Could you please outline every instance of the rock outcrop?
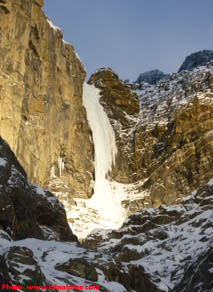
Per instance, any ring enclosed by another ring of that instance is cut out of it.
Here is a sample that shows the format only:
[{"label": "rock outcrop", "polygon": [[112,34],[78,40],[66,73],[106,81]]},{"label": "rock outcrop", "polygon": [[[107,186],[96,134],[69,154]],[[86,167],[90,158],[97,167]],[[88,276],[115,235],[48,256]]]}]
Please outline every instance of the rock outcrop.
[{"label": "rock outcrop", "polygon": [[[162,204],[174,204],[181,201],[183,197],[189,194],[200,185],[206,183],[213,175],[213,149],[212,134],[213,122],[212,118],[213,106],[213,67],[211,63],[203,67],[198,68],[193,71],[183,71],[166,77],[158,82],[156,86],[150,86],[140,91],[134,91],[131,86],[120,81],[118,77],[112,70],[103,68],[92,75],[89,82],[101,90],[101,102],[110,119],[116,134],[116,142],[118,149],[115,165],[110,175],[111,178],[120,183],[135,183],[132,189],[131,199],[123,201],[123,206],[129,210],[130,214],[144,207],[158,207]],[[140,115],[138,115],[138,102],[135,93],[139,94],[141,106]]]},{"label": "rock outcrop", "polygon": [[62,32],[50,22],[41,9],[43,0],[7,0],[0,3],[0,134],[10,145],[28,174],[29,180],[50,188],[59,194],[66,189],[66,198],[77,196],[91,197],[92,193],[92,182],[94,169],[93,162],[93,148],[90,130],[88,126],[85,110],[82,105],[82,86],[86,73],[82,64],[71,45],[63,41]]},{"label": "rock outcrop", "polygon": [[206,65],[208,62],[213,61],[213,51],[211,50],[202,50],[204,51],[199,51],[189,55],[190,56],[187,56],[180,68],[178,72],[183,71],[181,70],[186,70],[191,71],[197,67],[200,66]]},{"label": "rock outcrop", "polygon": [[212,245],[211,245],[188,267],[186,267],[186,271],[184,273],[184,277],[174,290],[174,292],[180,292],[201,291],[210,292],[212,291],[213,283],[213,250]]}]

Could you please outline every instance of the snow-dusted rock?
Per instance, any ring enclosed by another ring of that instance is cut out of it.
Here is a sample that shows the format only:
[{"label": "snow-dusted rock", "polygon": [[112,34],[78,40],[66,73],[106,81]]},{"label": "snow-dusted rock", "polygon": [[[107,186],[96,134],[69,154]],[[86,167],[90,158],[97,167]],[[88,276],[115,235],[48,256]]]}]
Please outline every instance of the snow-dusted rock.
[{"label": "snow-dusted rock", "polygon": [[153,206],[158,207],[163,203],[172,204],[179,201],[185,196],[202,184],[206,183],[213,175],[212,164],[213,166],[213,144],[212,140],[213,116],[213,68],[212,63],[208,65],[196,68],[192,71],[183,71],[166,77],[158,82],[156,86],[149,87],[139,93],[141,104],[140,118],[139,118],[135,134],[135,150],[137,165],[137,171],[138,179],[147,179],[141,190],[149,192]]},{"label": "snow-dusted rock", "polygon": [[190,56],[187,56],[180,68],[178,72],[183,71],[181,70],[186,70],[191,71],[197,67],[200,66],[206,65],[208,62],[213,61],[213,50],[202,50],[189,55]]},{"label": "snow-dusted rock", "polygon": [[[139,275],[150,275],[152,283],[162,291],[177,291],[173,289],[180,281],[185,283],[186,287],[196,287],[189,283],[188,279],[195,279],[197,287],[199,283],[203,285],[203,292],[210,292],[212,287],[209,283],[211,283],[212,263],[212,257],[209,248],[212,247],[213,217],[213,187],[210,185],[204,185],[195,192],[186,198],[181,204],[172,206],[162,206],[156,209],[149,208],[138,212],[128,218],[119,230],[104,232],[100,230],[93,233],[84,241],[84,246],[92,248],[103,255],[111,254],[114,259],[114,267],[119,266],[120,273],[125,274],[124,278],[120,278],[121,283],[125,283],[125,277],[127,278],[130,287],[136,291],[143,291],[137,286],[136,281],[131,282],[131,272],[133,268],[140,268]],[[202,273],[205,267],[210,269],[205,271],[206,277],[210,281],[205,283]],[[152,291],[147,284],[145,291]],[[193,263],[193,270],[187,268]],[[201,260],[208,256],[205,263]],[[205,257],[200,254],[206,253]],[[188,290],[176,290],[179,291],[190,291]],[[138,279],[138,285],[141,280]]]}]

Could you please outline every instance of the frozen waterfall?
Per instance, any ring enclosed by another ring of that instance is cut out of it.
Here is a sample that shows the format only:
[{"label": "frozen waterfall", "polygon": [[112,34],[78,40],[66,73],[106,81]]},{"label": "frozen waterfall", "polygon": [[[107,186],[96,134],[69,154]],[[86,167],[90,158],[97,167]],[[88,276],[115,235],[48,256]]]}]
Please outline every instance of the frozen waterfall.
[{"label": "frozen waterfall", "polygon": [[[114,131],[111,125],[107,115],[99,101],[100,97],[100,91],[92,85],[84,84],[83,103],[87,112],[87,118],[92,131],[95,153],[95,174],[94,193],[91,199],[87,201],[86,205],[90,208],[96,209],[100,217],[100,228],[110,228],[114,229],[120,227],[125,219],[125,211],[121,205],[121,195],[112,190],[112,186],[110,182],[106,177],[114,162],[117,150]],[[92,229],[99,227],[97,226]]]}]

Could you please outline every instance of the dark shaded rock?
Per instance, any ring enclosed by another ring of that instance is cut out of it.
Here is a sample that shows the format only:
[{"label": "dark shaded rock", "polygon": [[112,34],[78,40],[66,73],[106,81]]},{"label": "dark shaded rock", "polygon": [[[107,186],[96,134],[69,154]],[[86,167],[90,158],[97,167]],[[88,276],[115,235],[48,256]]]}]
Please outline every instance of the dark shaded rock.
[{"label": "dark shaded rock", "polygon": [[[40,267],[39,266],[33,256],[33,252],[29,249],[25,247],[11,247],[8,251],[4,253],[4,256],[7,268],[10,273],[10,279],[13,279],[14,282],[19,283],[21,279],[22,283],[26,285],[43,285],[45,280],[45,277],[42,272]],[[23,281],[22,279],[24,273],[24,277]]]},{"label": "dark shaded rock", "polygon": [[0,137],[0,167],[1,171],[0,178],[0,183],[1,187],[0,192],[0,223],[5,231],[9,229],[11,233],[11,236],[15,239],[20,239],[30,237],[43,238],[42,232],[40,228],[36,219],[36,203],[35,199],[27,182],[26,174],[22,167],[17,160],[14,154],[11,150],[8,144]]},{"label": "dark shaded rock", "polygon": [[204,51],[199,51],[189,55],[190,56],[187,56],[185,60],[181,66],[178,72],[182,71],[183,70],[188,70],[190,71],[199,66],[206,65],[208,62],[213,61],[213,51],[211,50],[202,50]]},{"label": "dark shaded rock", "polygon": [[168,75],[166,74],[161,71],[157,69],[155,70],[147,71],[139,75],[135,82],[136,83],[140,84],[140,83],[144,82],[154,85],[160,80],[164,78],[164,77]]},{"label": "dark shaded rock", "polygon": [[2,287],[2,284],[8,283],[6,284],[11,285],[11,279],[9,275],[9,269],[6,263],[6,262],[5,258],[1,255],[0,256],[0,287]]},{"label": "dark shaded rock", "polygon": [[[46,240],[50,235],[51,231],[55,233],[55,237],[50,238],[52,239],[64,241],[77,241],[77,237],[71,232],[69,227],[67,223],[66,214],[63,204],[50,192],[46,190],[40,188],[35,185],[31,185],[32,191],[37,199],[36,214],[37,220],[39,225],[43,227],[43,231],[47,236]],[[48,231],[49,228],[49,233]]]},{"label": "dark shaded rock", "polygon": [[158,289],[150,280],[150,279],[149,275],[145,273],[144,268],[141,266],[128,265],[128,274],[122,266],[118,264],[110,263],[108,267],[106,268],[104,272],[106,276],[109,281],[115,281],[121,283],[127,290],[128,291],[132,291],[132,289],[139,292],[144,291],[156,292],[160,292],[163,290]]},{"label": "dark shaded rock", "polygon": [[186,267],[183,278],[179,284],[178,284],[174,290],[174,292],[196,292],[200,291],[205,292],[212,292],[213,286],[213,248],[211,247],[206,251],[199,256],[194,262],[193,264],[188,267],[186,265]]},{"label": "dark shaded rock", "polygon": [[0,137],[0,225],[4,231],[6,231],[14,239],[35,238],[44,239],[44,233],[40,226],[48,228],[57,234],[56,239],[73,241],[77,240],[75,236],[72,233],[67,223],[65,211],[63,206],[53,194],[28,183],[26,173],[18,161],[7,143]]},{"label": "dark shaded rock", "polygon": [[72,259],[65,263],[61,265],[57,265],[56,268],[57,269],[61,271],[63,271],[76,276],[79,277],[87,279],[87,280],[96,281],[98,280],[98,275],[97,273],[94,265],[89,263],[88,261],[82,258],[78,258],[80,259]]}]

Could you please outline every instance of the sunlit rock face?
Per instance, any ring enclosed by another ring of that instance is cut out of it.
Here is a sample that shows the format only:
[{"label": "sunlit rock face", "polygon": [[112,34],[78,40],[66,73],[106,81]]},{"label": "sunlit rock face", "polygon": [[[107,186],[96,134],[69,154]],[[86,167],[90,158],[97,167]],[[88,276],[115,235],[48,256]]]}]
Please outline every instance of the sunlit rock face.
[{"label": "sunlit rock face", "polygon": [[64,191],[68,200],[72,195],[90,197],[92,193],[92,182],[94,169],[93,164],[93,148],[90,130],[87,122],[85,109],[82,105],[82,86],[85,76],[85,70],[72,46],[63,41],[62,32],[49,21],[41,9],[43,1],[39,0],[9,0],[0,2],[0,133],[8,142],[27,172],[30,181],[38,183],[43,186],[48,186],[56,192]]},{"label": "sunlit rock face", "polygon": [[142,189],[148,191],[150,195],[152,206],[159,207],[162,203],[171,204],[180,201],[182,197],[188,194],[200,185],[207,182],[213,174],[213,137],[212,133],[213,125],[213,95],[212,91],[213,67],[210,63],[209,65],[196,69],[192,72],[184,71],[170,76],[160,81],[157,85],[142,92],[140,97],[141,103],[141,111],[135,137],[137,172],[139,179],[146,179]]}]

